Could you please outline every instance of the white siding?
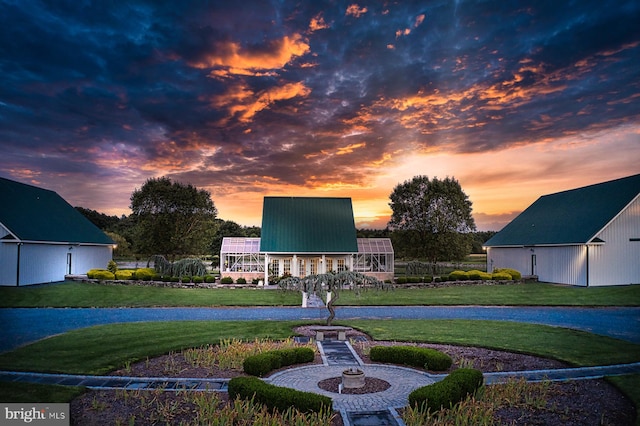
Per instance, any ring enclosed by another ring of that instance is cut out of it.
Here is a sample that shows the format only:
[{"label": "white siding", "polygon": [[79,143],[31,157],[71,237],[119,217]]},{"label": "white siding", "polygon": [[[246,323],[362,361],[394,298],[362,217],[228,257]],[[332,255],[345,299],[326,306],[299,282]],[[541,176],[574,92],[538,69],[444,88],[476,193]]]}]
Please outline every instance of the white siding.
[{"label": "white siding", "polygon": [[590,271],[589,286],[640,284],[640,241],[629,241],[640,238],[640,199],[636,198],[625,210],[596,236],[606,242],[602,245],[589,247],[589,265]]},{"label": "white siding", "polygon": [[[586,248],[581,246],[536,247],[514,247],[506,248],[498,247],[488,248],[487,262],[490,270],[498,268],[513,268],[525,275],[537,275],[539,281],[586,286]],[[532,256],[535,256],[535,265],[531,265],[534,261]]]},{"label": "white siding", "polygon": [[[69,273],[68,254],[71,253],[71,274],[83,274],[93,268],[106,268],[107,263],[112,257],[112,246],[72,246],[65,244],[34,244],[24,243],[20,249],[20,273],[19,282],[20,286],[60,281],[64,280],[65,275]],[[4,243],[0,245],[0,285],[7,286],[15,286],[17,275],[17,244]]]}]

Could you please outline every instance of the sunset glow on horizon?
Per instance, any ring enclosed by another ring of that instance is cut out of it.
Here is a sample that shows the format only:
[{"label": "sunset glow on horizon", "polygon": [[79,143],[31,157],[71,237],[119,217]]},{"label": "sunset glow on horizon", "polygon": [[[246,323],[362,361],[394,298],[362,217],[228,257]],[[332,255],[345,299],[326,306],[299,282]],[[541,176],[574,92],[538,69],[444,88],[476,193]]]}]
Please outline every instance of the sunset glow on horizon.
[{"label": "sunset glow on horizon", "polygon": [[352,197],[357,228],[385,228],[390,216],[389,197],[395,186],[418,175],[456,178],[471,201],[478,230],[499,230],[540,196],[640,173],[640,4],[633,1],[584,1],[579,10],[560,3],[531,2],[516,6],[496,0],[487,2],[354,2],[189,2],[94,2],[66,7],[27,0],[0,4],[0,63],[5,77],[0,84],[0,176],[54,190],[72,204],[112,215],[129,215],[130,194],[150,178],[163,176],[210,191],[220,217],[247,226],[261,226],[263,196]]}]

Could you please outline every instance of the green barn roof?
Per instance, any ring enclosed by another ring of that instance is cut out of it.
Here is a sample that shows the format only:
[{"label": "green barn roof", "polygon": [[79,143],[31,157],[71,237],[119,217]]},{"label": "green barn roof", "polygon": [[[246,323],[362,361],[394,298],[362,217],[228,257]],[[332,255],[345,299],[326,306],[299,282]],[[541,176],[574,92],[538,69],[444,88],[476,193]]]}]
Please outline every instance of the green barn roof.
[{"label": "green barn roof", "polygon": [[486,247],[506,246],[585,244],[592,241],[601,230],[640,194],[640,174],[624,178],[549,195],[542,196],[523,212],[485,243]]},{"label": "green barn roof", "polygon": [[263,207],[260,251],[270,253],[354,253],[358,251],[356,234],[351,199],[347,198],[293,197],[265,197]]},{"label": "green barn roof", "polygon": [[2,178],[0,178],[0,196],[3,200],[0,204],[0,223],[20,241],[29,241],[67,243],[85,243],[110,245],[115,243],[97,227],[56,193],[52,191]]}]

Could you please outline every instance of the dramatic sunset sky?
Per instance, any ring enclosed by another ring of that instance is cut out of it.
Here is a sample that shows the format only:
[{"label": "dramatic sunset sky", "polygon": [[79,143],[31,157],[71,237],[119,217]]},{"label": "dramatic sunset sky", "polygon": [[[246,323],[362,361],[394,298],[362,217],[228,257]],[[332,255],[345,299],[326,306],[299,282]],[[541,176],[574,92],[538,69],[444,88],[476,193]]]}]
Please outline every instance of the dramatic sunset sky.
[{"label": "dramatic sunset sky", "polygon": [[72,204],[114,215],[129,214],[130,194],[149,178],[163,176],[209,190],[222,219],[259,226],[264,195],[352,197],[358,228],[384,228],[389,218],[389,195],[397,184],[418,175],[456,178],[472,202],[478,230],[497,230],[542,195],[640,173],[640,4],[637,0],[521,1],[490,0],[354,1],[247,0],[139,1],[61,1],[0,0],[0,176],[56,191]]}]

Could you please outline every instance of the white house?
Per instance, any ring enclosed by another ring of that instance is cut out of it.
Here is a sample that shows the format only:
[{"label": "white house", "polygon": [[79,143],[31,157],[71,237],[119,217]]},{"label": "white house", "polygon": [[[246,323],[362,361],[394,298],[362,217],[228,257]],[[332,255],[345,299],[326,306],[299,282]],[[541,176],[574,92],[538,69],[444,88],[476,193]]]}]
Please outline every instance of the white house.
[{"label": "white house", "polygon": [[553,194],[542,196],[504,228],[485,243],[487,251],[487,267],[490,272],[496,268],[513,268],[526,275],[537,275],[540,281],[583,286],[598,286],[640,284],[640,174],[624,178]]},{"label": "white house", "polygon": [[394,253],[390,238],[357,238],[351,199],[347,198],[317,197],[264,197],[261,238],[227,237],[223,239],[220,256],[222,275],[234,278],[261,279],[268,283],[269,276],[281,276],[289,274],[298,277],[334,271],[338,272],[346,270],[359,272],[384,280],[392,280],[394,271]]},{"label": "white house", "polygon": [[21,286],[60,281],[68,274],[83,274],[93,268],[105,268],[112,255],[114,242],[92,223],[55,192],[9,180],[4,178],[0,178],[0,263],[0,286]]}]

